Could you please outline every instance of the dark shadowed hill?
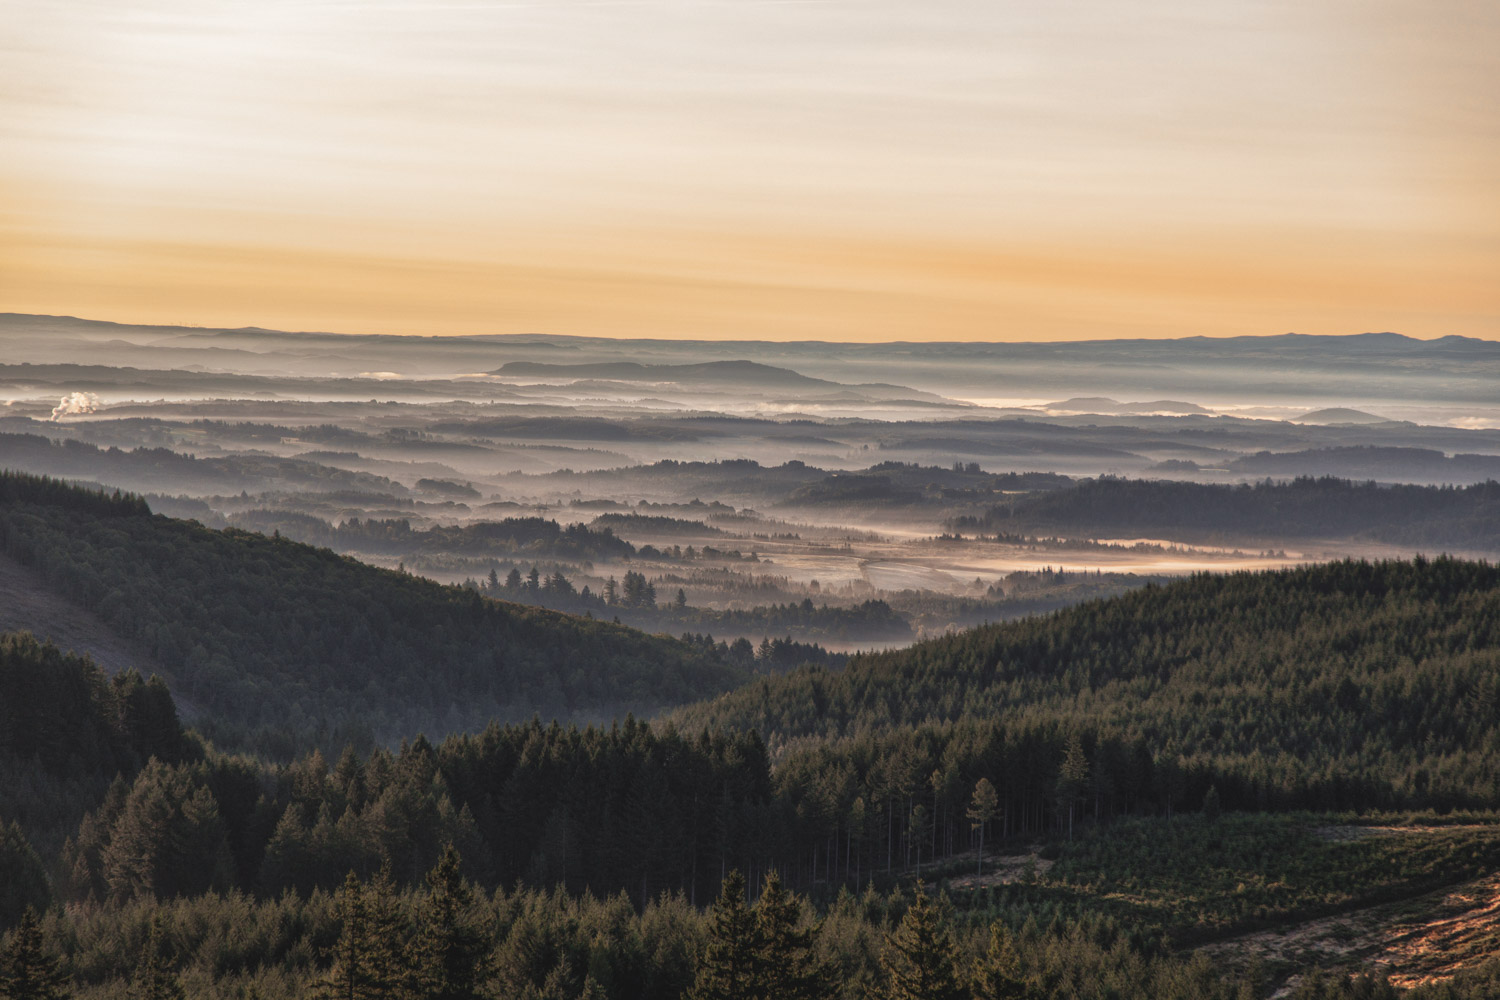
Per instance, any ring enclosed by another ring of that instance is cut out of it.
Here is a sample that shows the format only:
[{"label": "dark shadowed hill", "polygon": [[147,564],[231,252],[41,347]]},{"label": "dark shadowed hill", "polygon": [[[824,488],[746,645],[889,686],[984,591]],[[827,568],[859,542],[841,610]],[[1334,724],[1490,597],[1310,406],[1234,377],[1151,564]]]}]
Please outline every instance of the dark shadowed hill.
[{"label": "dark shadowed hill", "polygon": [[[109,678],[89,659],[68,654],[25,633],[0,633],[0,826],[15,821],[37,842],[55,848],[116,775],[133,776],[151,757],[171,764],[200,757],[203,750],[182,731],[167,687],[155,676],[146,681],[135,670],[125,670]],[[0,862],[0,883],[6,871]]]},{"label": "dark shadowed hill", "polygon": [[220,743],[284,756],[310,742],[390,740],[422,730],[439,734],[481,727],[493,718],[519,720],[537,713],[566,718],[594,718],[664,707],[723,690],[742,678],[741,672],[708,652],[617,625],[489,600],[476,593],[368,565],[293,541],[151,515],[143,500],[89,492],[35,477],[0,473],[0,549],[39,573],[53,593],[95,611],[109,626],[167,670],[173,688],[202,711],[201,725]]},{"label": "dark shadowed hill", "polygon": [[[689,732],[703,726],[759,729],[776,746],[811,734],[900,743],[906,727],[933,726],[940,741],[1010,740],[1028,731],[1054,746],[1066,732],[1145,748],[1214,777],[1225,800],[1247,809],[1278,801],[1313,806],[1494,803],[1500,741],[1500,567],[1446,558],[1408,562],[1341,562],[1277,572],[1203,575],[1026,620],[980,628],[892,652],[854,656],[840,673],[813,667],[766,680],[672,715]],[[1125,758],[1110,765],[1115,789],[1123,786],[1133,765]],[[1014,780],[1030,782],[1020,764]]]},{"label": "dark shadowed hill", "polygon": [[[1011,498],[982,516],[956,519],[952,525],[963,531],[1075,532],[1108,537],[1159,537],[1179,540],[1283,538],[1348,539],[1412,546],[1438,551],[1500,552],[1500,482],[1488,481],[1462,488],[1407,485],[1388,486],[1333,478],[1299,478],[1290,482],[1225,485],[1104,477],[1069,488]],[[1281,456],[1294,464],[1300,456]]]}]

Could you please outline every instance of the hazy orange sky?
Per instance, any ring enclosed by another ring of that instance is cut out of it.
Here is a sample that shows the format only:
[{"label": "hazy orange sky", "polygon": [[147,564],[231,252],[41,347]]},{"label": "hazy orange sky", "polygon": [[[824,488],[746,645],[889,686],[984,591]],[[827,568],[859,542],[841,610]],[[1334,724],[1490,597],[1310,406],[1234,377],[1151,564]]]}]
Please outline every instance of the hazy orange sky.
[{"label": "hazy orange sky", "polygon": [[320,0],[6,0],[0,43],[0,311],[70,314],[117,321],[409,333],[546,333],[700,338],[1018,340],[1372,331],[1500,337],[1500,5],[1479,0],[1141,3],[905,0],[544,0],[540,2]]}]

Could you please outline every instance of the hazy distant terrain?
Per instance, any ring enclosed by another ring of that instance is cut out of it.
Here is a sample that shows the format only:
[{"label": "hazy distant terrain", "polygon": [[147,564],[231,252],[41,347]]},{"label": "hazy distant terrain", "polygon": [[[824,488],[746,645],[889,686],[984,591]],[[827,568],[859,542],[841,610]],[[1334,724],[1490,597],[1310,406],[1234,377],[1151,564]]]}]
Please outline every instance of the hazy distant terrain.
[{"label": "hazy distant terrain", "polygon": [[[990,405],[1039,406],[1087,397],[1138,403],[1165,401],[1167,413],[1189,404],[1216,412],[1236,411],[1292,417],[1329,407],[1346,407],[1382,416],[1438,424],[1499,426],[1500,343],[1455,337],[1424,342],[1388,333],[1346,337],[1309,336],[1039,343],[894,343],[872,344],[633,340],[538,335],[417,338],[130,326],[71,318],[0,315],[8,362],[137,369],[127,376],[143,385],[160,385],[169,371],[210,381],[218,374],[349,380],[329,386],[329,392],[348,392],[371,377],[395,383],[380,398],[418,398],[435,391],[431,383],[469,382],[461,392],[493,398],[581,381],[602,394],[649,396],[654,386],[679,394],[704,387],[720,362],[753,363],[747,371],[719,365],[718,378],[761,396],[771,406],[838,405],[817,399],[821,392],[844,391],[850,403],[871,396],[900,399],[899,386],[914,390],[906,402],[931,403],[931,396]],[[808,392],[811,378],[833,383]],[[773,367],[789,371],[775,379]]]},{"label": "hazy distant terrain", "polygon": [[[114,997],[146,914],[170,913],[194,984],[249,984],[275,998],[300,996],[335,937],[334,888],[348,870],[369,878],[388,859],[403,913],[428,905],[424,875],[452,843],[479,886],[506,988],[517,996],[681,999],[711,920],[700,911],[730,867],[780,871],[822,921],[824,946],[851,975],[815,995],[859,1000],[876,966],[869,947],[911,910],[916,877],[932,877],[963,949],[982,955],[991,924],[1010,927],[1036,997],[1067,997],[1069,980],[1118,983],[1111,996],[1237,1000],[1291,989],[1310,968],[1386,968],[1407,985],[1458,973],[1456,997],[1481,996],[1496,940],[1495,635],[1500,537],[1500,344],[1378,335],[1084,344],[783,344],[598,340],[560,337],[403,338],[119,326],[43,316],[0,321],[0,861],[0,931],[29,903],[67,903],[79,946],[107,955],[80,996]],[[248,947],[258,964],[225,974],[220,947],[275,911],[310,928]],[[987,839],[973,840],[982,777],[995,797]]]},{"label": "hazy distant terrain", "polygon": [[[537,583],[508,589],[509,600],[612,616],[649,629],[758,640],[778,635],[842,650],[905,643],[927,633],[997,620],[1195,570],[1269,567],[1345,555],[1443,551],[1488,555],[1499,550],[1489,493],[1430,494],[1415,487],[1468,486],[1500,478],[1500,344],[1456,338],[1421,342],[1394,335],[1040,344],[849,344],[629,341],[535,335],[421,338],[130,326],[57,317],[0,316],[0,466],[142,493],[159,512],[310,541],[379,565],[500,590],[512,571]],[[1349,509],[1332,493],[1294,512],[1276,491],[1221,496],[1206,488],[1327,477],[1343,480],[1360,502]],[[622,601],[627,574],[651,588]],[[1109,500],[1130,481],[1129,503]]]}]

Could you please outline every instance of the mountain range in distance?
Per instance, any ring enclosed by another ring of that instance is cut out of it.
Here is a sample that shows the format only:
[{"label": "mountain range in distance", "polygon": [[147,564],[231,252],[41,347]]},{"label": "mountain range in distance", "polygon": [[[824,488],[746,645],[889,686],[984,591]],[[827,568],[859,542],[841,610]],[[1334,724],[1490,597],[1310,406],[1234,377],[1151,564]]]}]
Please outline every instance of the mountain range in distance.
[{"label": "mountain range in distance", "polygon": [[[81,364],[171,370],[176,374],[290,376],[359,380],[359,390],[385,398],[435,379],[451,385],[500,372],[504,377],[669,381],[683,387],[715,379],[753,391],[820,389],[888,400],[908,388],[915,403],[932,402],[923,393],[956,403],[1036,409],[1051,400],[1124,399],[1130,408],[1170,400],[1175,413],[1190,404],[1212,411],[1288,418],[1329,409],[1361,410],[1396,419],[1470,426],[1500,425],[1500,343],[1456,336],[1423,341],[1393,333],[1099,341],[972,343],[880,343],[630,340],[535,334],[480,334],[469,337],[413,337],[128,325],[65,317],[0,314],[0,338],[8,358],[39,364]],[[295,395],[296,387],[267,385],[265,391]],[[1142,413],[1109,407],[1104,413]]]}]

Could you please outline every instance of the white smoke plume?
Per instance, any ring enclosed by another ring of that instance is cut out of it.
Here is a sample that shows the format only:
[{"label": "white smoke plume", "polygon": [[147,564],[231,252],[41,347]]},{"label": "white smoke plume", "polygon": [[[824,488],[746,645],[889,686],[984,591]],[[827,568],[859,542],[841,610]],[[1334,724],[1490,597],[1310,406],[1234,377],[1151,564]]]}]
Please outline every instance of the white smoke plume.
[{"label": "white smoke plume", "polygon": [[61,398],[60,403],[51,410],[52,420],[58,420],[65,415],[87,414],[97,412],[100,406],[100,399],[95,393],[75,392]]}]

